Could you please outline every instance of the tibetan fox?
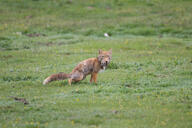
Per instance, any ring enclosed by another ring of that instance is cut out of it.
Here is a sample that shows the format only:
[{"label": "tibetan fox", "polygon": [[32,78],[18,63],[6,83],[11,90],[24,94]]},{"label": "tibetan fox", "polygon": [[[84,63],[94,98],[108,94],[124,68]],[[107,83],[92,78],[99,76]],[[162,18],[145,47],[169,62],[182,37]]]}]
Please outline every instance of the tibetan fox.
[{"label": "tibetan fox", "polygon": [[98,57],[94,58],[90,58],[80,62],[72,71],[71,73],[67,74],[62,72],[57,74],[53,74],[45,79],[43,83],[44,85],[49,83],[53,81],[60,80],[68,79],[68,82],[70,86],[72,82],[77,82],[82,80],[86,78],[87,75],[91,74],[90,83],[94,82],[95,84],[97,80],[97,75],[101,70],[105,70],[109,63],[110,63],[112,54],[112,49],[108,50],[110,51],[105,51],[99,50],[99,52]]}]

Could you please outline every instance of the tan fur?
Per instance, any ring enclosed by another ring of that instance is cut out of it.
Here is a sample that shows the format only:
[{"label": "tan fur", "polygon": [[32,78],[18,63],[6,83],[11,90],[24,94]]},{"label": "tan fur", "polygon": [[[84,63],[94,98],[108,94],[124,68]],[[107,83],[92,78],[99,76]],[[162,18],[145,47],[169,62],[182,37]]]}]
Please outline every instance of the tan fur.
[{"label": "tan fur", "polygon": [[44,80],[43,84],[46,84],[52,81],[68,79],[68,82],[70,86],[72,82],[77,82],[82,80],[86,78],[87,75],[91,74],[91,78],[90,80],[91,84],[92,82],[96,83],[97,81],[97,75],[100,70],[102,69],[106,70],[105,69],[110,62],[111,58],[112,50],[110,49],[109,51],[105,51],[99,50],[99,54],[97,58],[90,58],[85,60],[81,62],[74,68],[70,74],[63,73],[63,72],[56,74],[54,74],[48,77]]}]

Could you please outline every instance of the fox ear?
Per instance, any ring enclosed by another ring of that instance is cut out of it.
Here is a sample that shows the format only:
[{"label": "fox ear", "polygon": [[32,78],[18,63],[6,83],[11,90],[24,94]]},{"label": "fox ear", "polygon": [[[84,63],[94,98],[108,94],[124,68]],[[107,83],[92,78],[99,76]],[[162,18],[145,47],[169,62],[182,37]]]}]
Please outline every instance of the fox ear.
[{"label": "fox ear", "polygon": [[99,48],[99,54],[103,53],[102,52],[101,48],[100,50]]},{"label": "fox ear", "polygon": [[112,54],[112,47],[109,51],[110,54]]}]

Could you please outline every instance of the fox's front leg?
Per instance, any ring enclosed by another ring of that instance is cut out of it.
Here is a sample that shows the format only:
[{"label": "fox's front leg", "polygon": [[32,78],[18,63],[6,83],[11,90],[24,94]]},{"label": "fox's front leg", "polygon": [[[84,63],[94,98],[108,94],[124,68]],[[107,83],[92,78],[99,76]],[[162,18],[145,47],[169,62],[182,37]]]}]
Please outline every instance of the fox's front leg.
[{"label": "fox's front leg", "polygon": [[90,82],[92,83],[94,81],[95,84],[97,81],[97,73],[92,73],[91,76]]},{"label": "fox's front leg", "polygon": [[97,82],[97,73],[95,73],[93,79],[96,84]]}]

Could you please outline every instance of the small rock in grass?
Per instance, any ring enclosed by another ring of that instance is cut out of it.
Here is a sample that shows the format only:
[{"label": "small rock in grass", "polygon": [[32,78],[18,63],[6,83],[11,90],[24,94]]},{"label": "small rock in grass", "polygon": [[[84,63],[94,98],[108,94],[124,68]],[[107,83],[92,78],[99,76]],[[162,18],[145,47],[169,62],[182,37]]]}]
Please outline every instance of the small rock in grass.
[{"label": "small rock in grass", "polygon": [[109,37],[109,34],[108,33],[104,33],[105,38],[106,37]]}]

